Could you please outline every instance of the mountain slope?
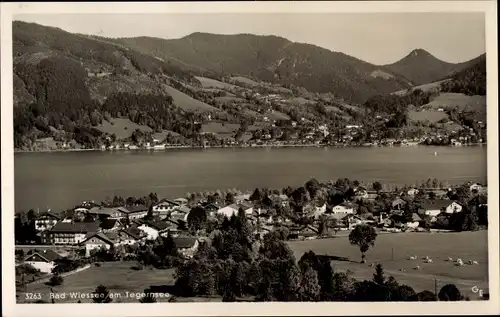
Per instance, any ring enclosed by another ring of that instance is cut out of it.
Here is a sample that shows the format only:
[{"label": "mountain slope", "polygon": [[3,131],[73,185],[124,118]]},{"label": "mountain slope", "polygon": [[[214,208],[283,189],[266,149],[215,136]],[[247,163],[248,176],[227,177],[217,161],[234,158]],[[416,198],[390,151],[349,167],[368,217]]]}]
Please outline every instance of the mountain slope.
[{"label": "mountain slope", "polygon": [[463,93],[467,95],[486,95],[486,58],[484,55],[474,60],[475,63],[455,73],[451,76],[451,80],[441,83],[441,91],[446,92]]},{"label": "mountain slope", "polygon": [[465,68],[477,62],[482,57],[480,56],[467,62],[454,64],[443,61],[435,57],[428,52],[422,49],[416,49],[411,52],[405,57],[397,62],[389,65],[384,65],[385,68],[408,79],[413,85],[420,85],[444,79],[453,73]]},{"label": "mountain slope", "polygon": [[177,66],[126,47],[76,34],[72,34],[57,28],[41,26],[37,24],[14,21],[13,26],[14,85],[14,136],[16,148],[32,149],[38,138],[52,137],[62,142],[74,140],[87,147],[94,147],[107,137],[94,128],[101,123],[114,117],[127,117],[136,124],[148,126],[155,131],[170,130],[187,137],[194,129],[185,122],[189,115],[186,110],[179,107],[169,92],[173,91],[171,85],[179,86],[178,82],[201,86],[198,80]]},{"label": "mountain slope", "polygon": [[148,37],[124,38],[113,40],[131,48],[166,60],[175,59],[191,66],[226,75],[237,75],[248,76],[259,80],[288,85],[300,86],[314,92],[330,92],[349,101],[362,102],[369,97],[378,94],[392,92],[409,87],[407,81],[389,70],[363,61],[342,53],[332,51],[313,45],[291,42],[284,38],[273,36],[259,36],[247,34],[231,35],[219,35],[203,33],[194,33],[181,39],[169,40]]}]

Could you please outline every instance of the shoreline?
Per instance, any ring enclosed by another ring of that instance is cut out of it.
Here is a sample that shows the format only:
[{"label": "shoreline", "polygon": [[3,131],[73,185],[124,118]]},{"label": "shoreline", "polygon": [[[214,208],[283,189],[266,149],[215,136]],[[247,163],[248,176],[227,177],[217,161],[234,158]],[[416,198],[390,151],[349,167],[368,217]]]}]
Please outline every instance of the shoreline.
[{"label": "shoreline", "polygon": [[475,144],[471,144],[458,146],[448,145],[427,145],[423,144],[411,145],[340,145],[303,144],[285,144],[263,145],[241,145],[237,146],[233,145],[229,146],[166,146],[163,148],[145,148],[129,149],[125,148],[115,149],[66,149],[44,150],[18,150],[14,149],[14,154],[19,153],[52,153],[75,152],[108,152],[141,151],[156,151],[156,152],[174,149],[220,149],[224,148],[228,149],[239,148],[357,148],[361,147],[368,148],[380,148],[403,147],[457,147],[486,146],[488,143],[479,143]]}]

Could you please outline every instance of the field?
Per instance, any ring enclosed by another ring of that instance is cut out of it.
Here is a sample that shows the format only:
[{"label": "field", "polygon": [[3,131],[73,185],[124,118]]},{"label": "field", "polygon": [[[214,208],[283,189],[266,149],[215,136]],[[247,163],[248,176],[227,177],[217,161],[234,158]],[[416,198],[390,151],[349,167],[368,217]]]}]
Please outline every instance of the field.
[{"label": "field", "polygon": [[240,128],[240,124],[235,124],[215,122],[209,122],[211,123],[203,124],[202,127],[202,132],[209,133],[231,133],[235,132]]},{"label": "field", "polygon": [[[460,289],[462,293],[474,299],[478,297],[472,293],[471,289],[474,285],[483,290],[488,290],[488,254],[487,231],[479,231],[477,232],[447,233],[415,233],[379,234],[374,247],[366,253],[367,264],[361,264],[359,248],[350,244],[346,235],[337,238],[303,241],[291,241],[289,244],[298,260],[306,252],[311,250],[318,254],[345,257],[350,261],[334,261],[332,265],[336,269],[341,271],[352,270],[354,278],[363,279],[371,279],[374,269],[369,267],[368,263],[382,263],[387,276],[393,275],[398,282],[410,285],[417,291],[427,290],[434,291],[434,279],[436,279],[438,290],[446,284],[453,283]],[[478,261],[479,265],[466,265],[459,267],[450,262],[446,261],[449,256],[454,259],[461,258],[466,262],[470,260]],[[419,258],[427,256],[431,257],[435,263],[428,264]],[[417,255],[419,260],[411,261],[406,259],[412,255]],[[413,269],[417,264],[422,268],[418,271]],[[394,261],[390,260],[394,249]],[[398,270],[402,268],[406,269],[406,273]]]},{"label": "field", "polygon": [[[66,293],[66,299],[56,300],[56,303],[63,303],[76,302],[79,300],[69,298],[69,292],[91,294],[99,284],[104,284],[111,293],[118,293],[122,296],[113,300],[113,302],[133,302],[137,303],[138,299],[126,295],[126,292],[132,293],[142,292],[151,286],[158,286],[171,285],[175,282],[174,273],[175,269],[160,270],[147,268],[142,270],[134,270],[130,268],[135,266],[137,262],[103,262],[100,267],[93,266],[87,270],[65,277],[62,285],[53,287],[54,292],[61,293]],[[27,286],[27,292],[36,293],[41,293],[44,300],[50,302],[48,295],[50,292],[50,287],[42,283],[32,284]],[[179,298],[179,301],[206,301],[210,299],[205,298],[191,299],[193,298]],[[25,295],[20,293],[19,302],[24,302]],[[81,299],[82,303],[91,302],[91,299]],[[159,303],[167,299],[158,299]],[[213,300],[221,301],[220,299],[214,298]]]},{"label": "field", "polygon": [[[427,92],[433,90],[439,90],[441,84],[447,81],[449,81],[449,79],[447,79],[445,80],[439,81],[431,83],[421,85],[417,86],[411,88],[411,92],[417,89],[419,89],[425,92]],[[392,94],[400,95],[404,95],[408,93],[410,91],[406,90],[403,90],[395,92]]]},{"label": "field", "polygon": [[316,104],[316,102],[311,100],[306,99],[302,97],[296,97],[290,100],[292,103],[296,103],[302,106],[303,105],[311,105]]},{"label": "field", "polygon": [[442,93],[429,103],[422,107],[427,107],[435,109],[439,108],[458,107],[458,109],[462,111],[467,110],[475,110],[479,112],[486,112],[486,96],[468,96],[464,94],[458,93]]},{"label": "field", "polygon": [[139,129],[146,132],[151,132],[152,130],[149,126],[139,125],[133,122],[126,118],[113,118],[109,121],[103,120],[102,124],[96,127],[99,131],[112,134],[113,133],[116,135],[117,139],[126,139],[130,137],[134,131],[134,130]]},{"label": "field", "polygon": [[210,112],[211,111],[219,111],[218,109],[198,100],[195,99],[168,85],[164,85],[166,92],[171,95],[173,99],[175,104],[182,109],[188,111]]},{"label": "field", "polygon": [[194,78],[198,79],[204,88],[216,88],[224,90],[229,90],[234,89],[239,87],[237,86],[219,81],[214,79],[203,77],[196,77]]},{"label": "field", "polygon": [[271,120],[290,120],[290,117],[283,113],[278,111],[273,111],[275,112],[268,112],[264,115],[266,116]]},{"label": "field", "polygon": [[224,103],[238,102],[242,102],[247,101],[244,99],[239,97],[231,96],[224,96],[222,97],[218,97],[214,98],[219,102]]},{"label": "field", "polygon": [[431,123],[435,123],[439,121],[448,117],[448,116],[445,112],[441,111],[434,111],[430,110],[432,111],[409,111],[408,115],[410,120],[415,122],[422,121],[428,121]]},{"label": "field", "polygon": [[235,81],[237,83],[241,83],[245,85],[255,87],[261,85],[257,82],[248,78],[240,76],[236,76],[238,77],[231,77],[231,80]]}]

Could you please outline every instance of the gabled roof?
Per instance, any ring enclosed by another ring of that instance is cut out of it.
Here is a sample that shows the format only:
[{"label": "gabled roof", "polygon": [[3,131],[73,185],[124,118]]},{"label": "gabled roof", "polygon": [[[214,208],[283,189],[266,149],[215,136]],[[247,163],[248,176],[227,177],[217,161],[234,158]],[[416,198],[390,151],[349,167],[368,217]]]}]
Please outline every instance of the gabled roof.
[{"label": "gabled roof", "polygon": [[159,201],[156,205],[156,206],[165,204],[178,206],[180,205],[179,203],[172,200],[167,199],[163,199]]},{"label": "gabled roof", "polygon": [[43,213],[38,216],[38,219],[42,217],[48,217],[58,220],[60,219],[60,217],[49,211]]},{"label": "gabled roof", "polygon": [[168,222],[160,221],[152,222],[154,221],[147,221],[149,222],[144,222],[143,224],[159,231],[161,231],[167,229],[171,226]]},{"label": "gabled roof", "polygon": [[87,234],[84,240],[84,241],[81,242],[82,244],[94,237],[98,238],[103,241],[111,245],[114,245],[115,241],[110,237],[108,235],[101,232],[97,232],[99,233],[91,233]]},{"label": "gabled roof", "polygon": [[45,249],[47,250],[37,251],[36,251],[32,253],[25,258],[25,261],[29,261],[29,259],[36,255],[45,260],[47,261],[45,262],[52,262],[62,257],[56,252],[50,249]]},{"label": "gabled roof", "polygon": [[119,207],[118,210],[126,214],[130,214],[132,213],[148,211],[149,209],[149,208],[143,205],[131,205],[129,206],[123,207]]},{"label": "gabled roof", "polygon": [[50,231],[53,233],[84,233],[95,232],[99,231],[99,223],[97,222],[59,222],[54,225]]},{"label": "gabled roof", "polygon": [[422,221],[422,219],[417,213],[413,213],[412,216],[412,221],[416,222],[417,221]]},{"label": "gabled roof", "polygon": [[438,199],[436,200],[430,200],[422,204],[422,208],[426,210],[440,210],[443,208],[445,208],[452,204],[455,201],[450,200]]},{"label": "gabled roof", "polygon": [[126,229],[124,229],[119,231],[119,233],[123,232],[125,234],[137,240],[138,240],[146,236],[146,234],[142,231],[136,227],[130,227]]},{"label": "gabled roof", "polygon": [[177,248],[190,248],[194,246],[197,240],[197,238],[193,237],[173,237],[173,241],[174,241]]},{"label": "gabled roof", "polygon": [[113,219],[107,218],[102,221],[101,220],[100,227],[104,230],[106,230],[111,229],[115,227],[117,223],[120,224],[120,221],[116,219]]},{"label": "gabled roof", "polygon": [[118,208],[112,208],[99,206],[95,206],[88,210],[88,214],[102,215],[106,215],[111,216],[117,213],[118,212]]}]

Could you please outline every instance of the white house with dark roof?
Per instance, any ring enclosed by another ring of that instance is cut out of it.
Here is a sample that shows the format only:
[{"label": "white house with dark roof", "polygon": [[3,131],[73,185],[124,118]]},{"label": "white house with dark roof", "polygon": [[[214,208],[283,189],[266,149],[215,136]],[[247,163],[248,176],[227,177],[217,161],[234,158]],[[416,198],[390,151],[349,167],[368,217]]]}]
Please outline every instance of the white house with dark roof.
[{"label": "white house with dark roof", "polygon": [[50,230],[60,219],[61,218],[51,212],[47,212],[42,214],[34,220],[35,226],[35,230],[39,232],[47,230]]},{"label": "white house with dark roof", "polygon": [[162,221],[158,221],[154,222],[145,222],[137,227],[141,230],[146,234],[148,240],[154,240],[161,236],[168,234],[169,229],[173,227],[173,223],[169,222]]},{"label": "white house with dark roof", "polygon": [[147,239],[147,234],[143,231],[136,227],[127,227],[129,228],[119,230],[117,233],[116,242],[117,245],[132,245],[138,243]]},{"label": "white house with dark roof", "polygon": [[229,205],[219,209],[216,214],[220,214],[225,216],[229,218],[230,217],[234,214],[237,214],[240,208],[244,211],[246,215],[251,215],[253,212],[253,206],[248,203],[244,202],[240,202],[242,203],[237,203]]},{"label": "white house with dark roof", "polygon": [[50,231],[49,236],[51,244],[66,245],[76,245],[85,240],[86,235],[93,232],[100,232],[99,223],[97,222],[58,222]]},{"label": "white house with dark roof", "polygon": [[436,200],[430,201],[422,205],[422,209],[424,214],[433,217],[433,216],[437,216],[441,213],[444,212],[449,214],[457,212],[461,212],[463,207],[455,201],[438,199],[440,200]]},{"label": "white house with dark roof", "polygon": [[354,214],[355,212],[355,205],[350,203],[342,203],[338,205],[337,205],[332,208],[332,213],[336,213],[348,215],[346,214]]},{"label": "white house with dark roof", "polygon": [[179,253],[183,256],[187,258],[189,258],[193,257],[197,250],[199,246],[199,242],[197,238],[195,237],[173,237],[173,240]]},{"label": "white house with dark roof", "polygon": [[100,206],[96,206],[94,207],[93,207],[87,211],[87,214],[90,215],[95,219],[99,219],[99,217],[105,217],[113,219],[119,219],[123,216],[118,208],[111,208]]},{"label": "white house with dark roof", "polygon": [[114,234],[112,238],[112,233],[108,233],[106,234],[102,232],[95,233],[90,233],[86,235],[85,240],[81,242],[81,245],[85,246],[86,254],[87,257],[90,256],[90,251],[98,249],[109,249],[115,245]]},{"label": "white house with dark roof", "polygon": [[53,268],[55,267],[55,261],[62,257],[53,250],[47,249],[46,250],[36,251],[30,254],[25,258],[24,263],[32,266],[44,273],[51,273]]},{"label": "white house with dark roof", "polygon": [[130,205],[132,206],[121,207],[117,208],[123,218],[127,218],[131,220],[136,219],[140,219],[146,216],[148,212],[149,207],[142,205]]},{"label": "white house with dark roof", "polygon": [[157,215],[161,217],[165,217],[166,216],[176,208],[180,206],[180,204],[174,201],[166,199],[162,200],[152,207],[152,212]]}]

